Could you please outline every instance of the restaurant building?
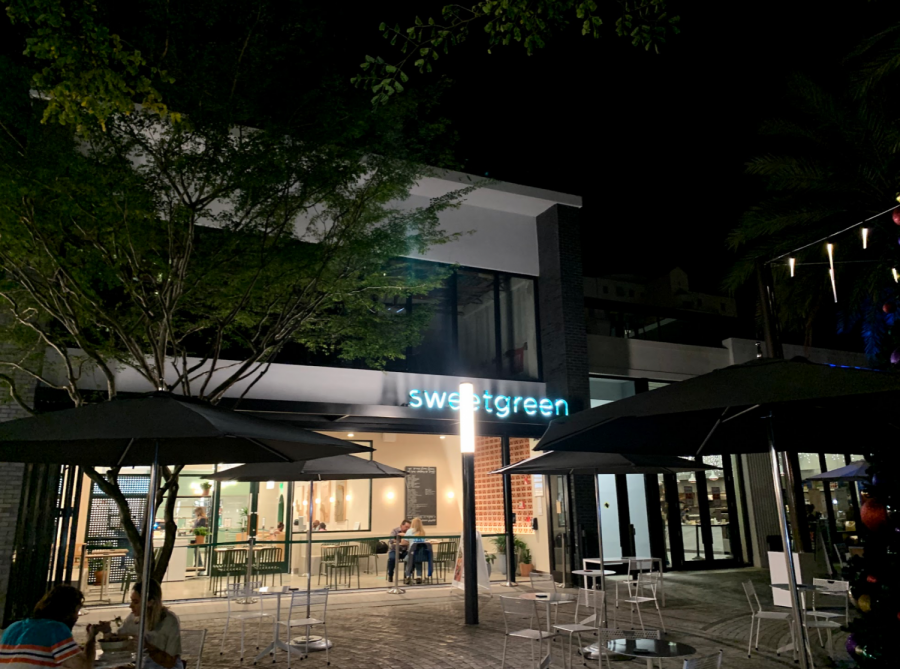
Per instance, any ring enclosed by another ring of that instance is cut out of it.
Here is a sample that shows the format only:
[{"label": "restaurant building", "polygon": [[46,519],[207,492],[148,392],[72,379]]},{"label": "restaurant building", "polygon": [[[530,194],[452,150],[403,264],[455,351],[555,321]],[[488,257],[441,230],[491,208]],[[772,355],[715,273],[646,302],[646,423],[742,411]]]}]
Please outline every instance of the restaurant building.
[{"label": "restaurant building", "polygon": [[[495,182],[470,193],[460,207],[439,214],[445,231],[464,235],[407,262],[444,264],[454,268],[443,285],[424,298],[393,306],[401,319],[427,300],[435,312],[419,346],[381,372],[334,359],[311,358],[303,364],[273,364],[262,378],[233,386],[222,404],[246,411],[372,446],[375,460],[410,473],[406,479],[328,481],[313,484],[313,510],[309,509],[309,483],[213,483],[205,477],[230,465],[209,452],[209,464],[184,468],[176,508],[178,536],[164,585],[168,599],[209,597],[240,570],[239,553],[252,533],[260,543],[259,574],[304,586],[307,524],[319,524],[312,547],[314,584],[328,581],[328,546],[347,541],[358,547],[360,570],[343,587],[384,587],[387,561],[377,546],[404,517],[421,516],[428,536],[454,547],[462,529],[462,467],[458,435],[459,383],[472,381],[479,403],[475,460],[476,521],[489,555],[499,552],[493,540],[506,530],[503,479],[488,472],[529,456],[550,420],[756,357],[756,341],[738,338],[685,344],[683,328],[671,328],[677,313],[647,318],[645,303],[640,322],[617,316],[616,328],[598,324],[599,312],[623,314],[625,300],[603,303],[603,284],[583,277],[578,196]],[[600,477],[605,556],[644,555],[663,557],[669,570],[765,564],[766,537],[777,533],[771,478],[766,479],[766,463],[748,457],[703,459],[721,466],[717,471],[668,478],[637,475]],[[510,491],[515,536],[523,542],[533,567],[568,582],[584,558],[597,557],[595,486],[590,476],[513,476]],[[58,486],[62,507],[70,490],[75,512],[58,518],[55,537],[48,550],[51,574],[69,573],[89,591],[89,602],[121,601],[125,586],[134,576],[117,506],[75,468],[65,468]],[[4,463],[0,465],[0,592],[6,593],[14,546],[34,523],[33,486],[23,483],[22,466]],[[850,491],[809,489],[805,494],[834,531],[850,512]],[[413,191],[410,204],[416,206],[468,184],[468,176],[449,172],[423,179]],[[138,468],[120,474],[121,486],[136,520],[141,520],[148,487],[148,471]],[[846,454],[819,454],[812,448],[798,460],[798,475],[843,463]],[[122,395],[152,391],[139,376],[124,370],[116,383]],[[444,550],[435,549],[434,582],[448,582],[453,573]],[[812,351],[813,360],[860,365],[856,358],[835,352]],[[35,387],[38,406],[52,407],[59,399],[49,388]],[[202,509],[208,529],[206,536],[194,535],[196,509]],[[65,556],[54,550],[63,543],[63,517],[73,533]],[[610,293],[628,295],[632,283],[617,281]],[[503,560],[494,561],[492,579],[505,580]],[[0,420],[16,417],[9,403],[0,405]],[[666,341],[661,332],[679,331],[679,341]],[[716,311],[730,317],[729,303],[716,303]],[[90,557],[113,550],[113,558]]]}]

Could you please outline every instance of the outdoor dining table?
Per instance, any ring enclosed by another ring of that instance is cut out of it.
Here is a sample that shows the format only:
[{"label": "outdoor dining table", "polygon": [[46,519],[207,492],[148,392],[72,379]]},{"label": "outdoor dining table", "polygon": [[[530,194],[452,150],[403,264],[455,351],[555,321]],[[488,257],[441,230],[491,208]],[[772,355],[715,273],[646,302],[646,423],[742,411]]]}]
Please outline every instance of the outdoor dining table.
[{"label": "outdoor dining table", "polygon": [[697,653],[695,648],[686,644],[670,641],[650,639],[617,639],[608,641],[607,648],[611,653],[636,658],[645,659],[647,668],[652,669],[654,660],[683,657]]},{"label": "outdoor dining table", "polygon": [[253,591],[261,597],[270,597],[274,596],[276,599],[276,609],[273,641],[256,656],[254,663],[258,662],[260,659],[269,654],[274,654],[276,650],[280,649],[289,653],[296,652],[301,655],[303,654],[300,649],[290,644],[280,640],[280,627],[281,597],[286,594],[299,590],[299,588],[292,588],[288,586],[284,586],[277,588],[273,587],[263,586]]},{"label": "outdoor dining table", "polygon": [[594,579],[594,586],[596,587],[597,580],[602,576],[611,576],[616,575],[615,571],[611,570],[589,569],[585,568],[580,570],[574,570],[571,574],[583,577],[584,585],[584,589],[589,589],[588,580],[590,578]]},{"label": "outdoor dining table", "polygon": [[115,669],[134,665],[135,653],[128,650],[111,651],[105,652],[98,648],[96,659],[93,665],[94,669]]}]

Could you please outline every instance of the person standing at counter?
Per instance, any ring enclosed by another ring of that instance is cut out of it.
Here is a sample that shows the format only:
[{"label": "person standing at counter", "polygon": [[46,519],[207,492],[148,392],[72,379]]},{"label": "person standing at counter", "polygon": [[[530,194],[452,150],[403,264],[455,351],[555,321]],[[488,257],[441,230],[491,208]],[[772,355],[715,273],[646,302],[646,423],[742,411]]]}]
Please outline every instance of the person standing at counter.
[{"label": "person standing at counter", "polygon": [[[143,665],[149,669],[185,669],[180,657],[181,651],[180,622],[177,616],[163,605],[161,588],[158,582],[151,580],[145,594],[148,598],[145,637],[143,644],[147,659]],[[119,634],[135,636],[139,634],[141,599],[144,594],[143,582],[137,582],[134,587],[131,595],[130,608],[131,612],[119,630]]]},{"label": "person standing at counter", "polygon": [[[202,528],[209,528],[208,520],[205,509],[201,506],[199,506],[194,509],[195,518],[193,524],[193,529]],[[195,566],[199,569],[203,569],[202,552],[199,548],[195,547]],[[190,542],[196,544],[196,538]]]}]

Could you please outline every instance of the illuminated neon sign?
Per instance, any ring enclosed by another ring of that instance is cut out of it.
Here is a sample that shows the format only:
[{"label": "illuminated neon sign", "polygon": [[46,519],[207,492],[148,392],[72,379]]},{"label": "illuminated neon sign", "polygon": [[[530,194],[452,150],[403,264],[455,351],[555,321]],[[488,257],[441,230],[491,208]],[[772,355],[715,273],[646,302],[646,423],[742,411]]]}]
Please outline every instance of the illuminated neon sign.
[{"label": "illuminated neon sign", "polygon": [[[486,412],[493,414],[500,418],[507,418],[510,414],[523,413],[528,416],[535,416],[540,415],[544,417],[563,416],[568,416],[568,405],[564,399],[555,399],[500,395],[493,395],[486,391],[480,395],[475,393],[473,397],[476,412],[483,407]],[[433,392],[414,389],[409,391],[409,407],[415,409],[441,409],[448,408],[455,411],[459,411],[460,401],[459,392]]]}]

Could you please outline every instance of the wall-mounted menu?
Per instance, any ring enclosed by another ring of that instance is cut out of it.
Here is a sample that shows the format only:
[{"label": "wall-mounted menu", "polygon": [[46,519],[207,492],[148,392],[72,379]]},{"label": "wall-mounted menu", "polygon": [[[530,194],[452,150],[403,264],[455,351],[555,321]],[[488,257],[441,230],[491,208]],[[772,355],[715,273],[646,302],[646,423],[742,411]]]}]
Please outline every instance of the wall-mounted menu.
[{"label": "wall-mounted menu", "polygon": [[437,524],[437,518],[436,467],[426,467],[406,467],[406,488],[405,517],[411,519],[418,517],[422,520],[423,525],[429,525],[433,526]]}]

